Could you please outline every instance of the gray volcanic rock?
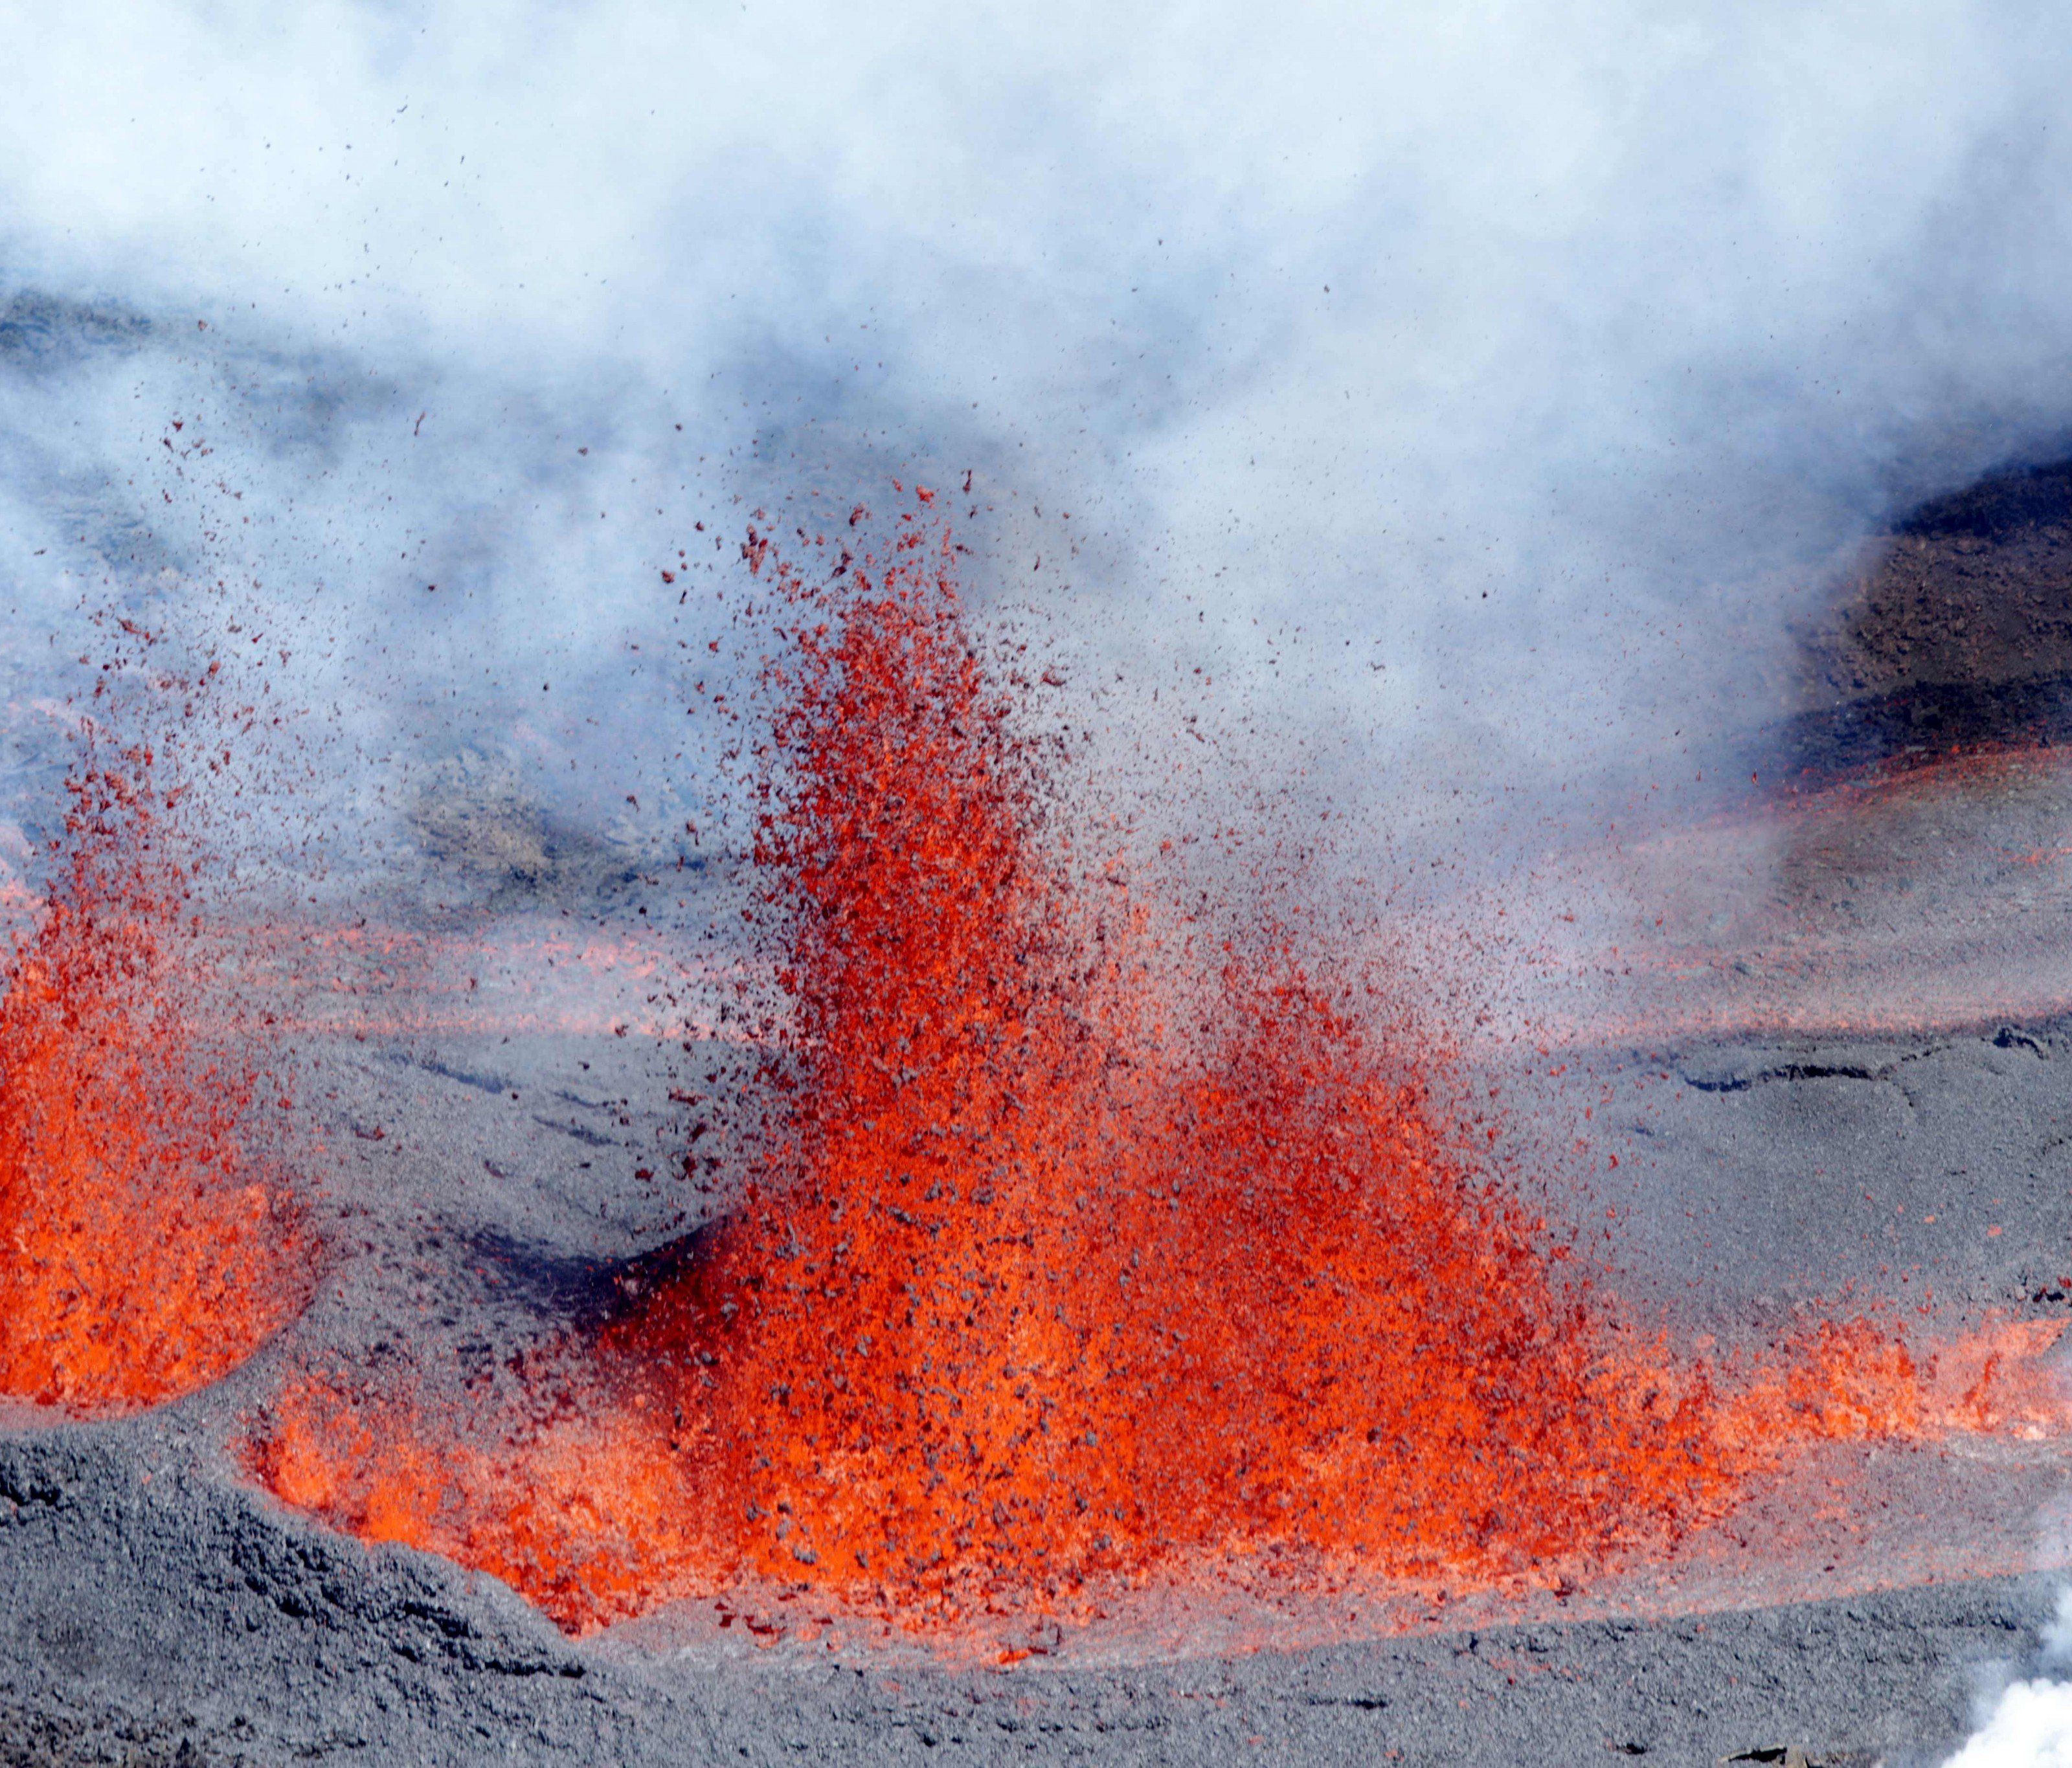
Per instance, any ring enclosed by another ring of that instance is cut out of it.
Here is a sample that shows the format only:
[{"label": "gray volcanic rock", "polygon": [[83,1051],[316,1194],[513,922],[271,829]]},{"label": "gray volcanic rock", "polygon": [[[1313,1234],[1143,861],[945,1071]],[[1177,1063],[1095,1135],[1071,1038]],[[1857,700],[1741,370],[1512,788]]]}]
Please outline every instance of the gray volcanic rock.
[{"label": "gray volcanic rock", "polygon": [[585,907],[625,897],[641,880],[643,855],[630,845],[557,820],[529,796],[519,772],[507,757],[463,748],[427,767],[408,815],[409,825],[426,857],[439,864],[462,894],[478,897],[495,909],[539,903]]}]

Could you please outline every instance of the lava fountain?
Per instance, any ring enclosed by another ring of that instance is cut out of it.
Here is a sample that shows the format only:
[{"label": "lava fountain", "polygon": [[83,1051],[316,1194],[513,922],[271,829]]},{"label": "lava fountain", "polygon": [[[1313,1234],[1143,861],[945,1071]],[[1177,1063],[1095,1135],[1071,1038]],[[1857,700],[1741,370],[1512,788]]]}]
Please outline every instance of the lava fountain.
[{"label": "lava fountain", "polygon": [[500,1574],[578,1630],[689,1594],[779,1587],[921,1623],[995,1608],[1070,1609],[1099,1588],[1250,1567],[1297,1581],[1359,1576],[1478,1588],[1555,1582],[1626,1551],[1657,1552],[1733,1506],[1785,1443],[1941,1429],[1906,1349],[1862,1322],[1825,1327],[1775,1367],[1709,1367],[1627,1327],[1564,1242],[1495,1175],[1486,1128],[1449,1109],[1441,1046],[1390,1005],[1387,978],[1323,950],[1268,892],[1232,932],[1162,907],[1112,861],[1084,859],[1051,773],[967,636],[948,536],[906,517],[887,558],[816,585],[757,542],[779,651],[765,668],[771,723],[750,781],[757,892],[750,911],[789,1005],[769,1022],[754,1170],[732,1212],[629,1282],[638,1299],[565,1353],[516,1412],[360,1393],[336,1375],[313,1375],[284,1395],[251,1446],[253,1470],[282,1496],[367,1536],[413,1541]]},{"label": "lava fountain", "polygon": [[785,1112],[768,1170],[703,1259],[620,1332],[618,1344],[660,1372],[672,1410],[703,1421],[696,1478],[726,1491],[743,1564],[848,1593],[977,1594],[1036,1581],[1047,1588],[1233,1544],[1353,1550],[1403,1572],[1515,1569],[1616,1534],[1687,1521],[1720,1487],[1697,1425],[1704,1395],[1613,1376],[1583,1286],[1560,1281],[1562,1249],[1476,1170],[1403,1043],[1378,1033],[1359,987],[1305,965],[1285,935],[1219,952],[1210,977],[1178,988],[1152,915],[1114,907],[1112,870],[1087,885],[1042,827],[1046,781],[967,643],[947,553],[909,527],[889,568],[844,592],[836,609],[779,565],[779,594],[834,620],[804,626],[785,671],[757,853],[792,1001]]},{"label": "lava fountain", "polygon": [[258,1075],[203,1029],[198,1006],[205,984],[187,875],[169,828],[182,795],[161,779],[164,758],[148,746],[124,746],[91,722],[84,727],[55,877],[38,921],[13,954],[0,1014],[0,1393],[76,1410],[116,1411],[166,1400],[222,1377],[299,1309],[308,1295],[309,1249],[287,1186],[244,1131],[265,1090]]}]

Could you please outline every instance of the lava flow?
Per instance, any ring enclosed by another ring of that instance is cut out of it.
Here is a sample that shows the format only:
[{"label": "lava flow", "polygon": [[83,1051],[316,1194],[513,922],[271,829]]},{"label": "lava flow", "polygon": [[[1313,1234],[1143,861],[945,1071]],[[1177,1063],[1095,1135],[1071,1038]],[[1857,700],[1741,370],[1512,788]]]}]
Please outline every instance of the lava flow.
[{"label": "lava flow", "polygon": [[[283,1397],[253,1465],[280,1495],[369,1536],[412,1541],[500,1573],[574,1628],[638,1612],[675,1596],[776,1585],[911,1618],[1069,1604],[1098,1585],[1270,1559],[1288,1573],[1483,1585],[1557,1578],[1624,1550],[1657,1551],[1731,1507],[1785,1444],[1947,1429],[1904,1349],[1861,1323],[1826,1329],[1770,1369],[1708,1368],[1626,1330],[1560,1241],[1490,1173],[1482,1132],[1449,1114],[1428,1046],[1387,1014],[1379,981],[1311,953],[1268,906],[1247,939],[1219,939],[1139,901],[1115,868],[1076,862],[1036,749],[972,652],[951,576],[949,542],[907,525],[888,562],[822,590],[768,559],[791,648],[770,669],[775,722],[755,788],[760,927],[775,944],[789,1014],[777,1023],[758,1168],[737,1207],[594,1342],[570,1350],[574,1410],[523,1425],[477,1414],[473,1433],[400,1396],[371,1402],[315,1378]],[[1987,1370],[1960,1401],[1996,1420]]]},{"label": "lava flow", "polygon": [[150,750],[117,750],[89,726],[60,849],[64,861],[36,926],[13,956],[0,1012],[0,1393],[81,1410],[118,1410],[162,1401],[220,1379],[295,1311],[306,1296],[308,1258],[286,1191],[240,1137],[257,1085],[196,1030],[186,874],[163,849],[162,823],[175,797],[156,780]]}]

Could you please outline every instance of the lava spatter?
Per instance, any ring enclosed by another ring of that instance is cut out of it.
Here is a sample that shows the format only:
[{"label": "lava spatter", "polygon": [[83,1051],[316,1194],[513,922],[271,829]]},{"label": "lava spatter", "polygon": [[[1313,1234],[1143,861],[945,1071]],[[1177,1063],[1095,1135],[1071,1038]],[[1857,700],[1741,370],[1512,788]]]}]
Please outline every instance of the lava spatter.
[{"label": "lava spatter", "polygon": [[783,1142],[713,1255],[621,1334],[621,1349],[677,1371],[674,1403],[707,1421],[695,1478],[728,1491],[743,1567],[844,1592],[960,1603],[1004,1588],[1048,1587],[1231,1545],[1360,1553],[1389,1572],[1518,1571],[1551,1554],[1684,1526],[1724,1497],[1731,1478],[1707,1442],[1704,1382],[1638,1384],[1616,1371],[1583,1288],[1562,1279],[1564,1251],[1477,1171],[1416,1063],[1278,940],[1225,958],[1180,1011],[1147,921],[1092,906],[1041,826],[1046,784],[966,641],[947,554],[910,529],[886,569],[861,574],[835,606],[777,567],[780,593],[823,612],[787,660],[758,850],[795,1008]]},{"label": "lava spatter", "polygon": [[700,1591],[784,1588],[927,1623],[994,1607],[1061,1608],[1108,1584],[1269,1563],[1294,1580],[1356,1575],[1474,1588],[1556,1581],[1624,1551],[1656,1552],[1730,1508],[1790,1444],[1996,1427],[2009,1412],[1987,1368],[1962,1395],[1942,1395],[1893,1337],[1860,1322],[1817,1331],[1761,1367],[1710,1367],[1626,1330],[1557,1236],[1492,1174],[1474,1127],[1449,1112],[1437,1042],[1387,1015],[1383,985],[1298,935],[1263,880],[1256,914],[1202,964],[1114,866],[1076,861],[1054,781],[968,642],[947,537],[906,524],[890,557],[813,586],[767,547],[753,557],[787,647],[767,670],[772,726],[752,787],[758,928],[790,1005],[773,1025],[754,1173],[736,1207],[554,1378],[580,1400],[550,1425],[442,1422],[438,1410],[312,1384],[286,1395],[252,1463],[280,1495],[366,1534],[396,1533],[502,1575],[578,1630]]},{"label": "lava spatter", "polygon": [[81,1410],[119,1410],[168,1400],[220,1378],[301,1306],[307,1294],[308,1248],[285,1186],[240,1133],[259,1092],[258,1079],[198,1029],[195,1009],[200,989],[186,872],[167,852],[165,824],[179,795],[158,779],[157,758],[148,746],[121,747],[89,726],[58,853],[60,864],[38,923],[13,956],[0,1008],[0,1393]]},{"label": "lava spatter", "polygon": [[248,1446],[250,1470],[278,1497],[368,1541],[398,1543],[439,1554],[502,1578],[574,1630],[643,1611],[665,1600],[722,1586],[730,1569],[716,1556],[709,1502],[684,1482],[680,1444],[664,1423],[613,1391],[594,1366],[548,1355],[535,1383],[552,1400],[546,1407],[473,1403],[417,1371],[371,1393],[365,1371],[331,1367],[305,1371],[271,1408],[265,1434]]}]

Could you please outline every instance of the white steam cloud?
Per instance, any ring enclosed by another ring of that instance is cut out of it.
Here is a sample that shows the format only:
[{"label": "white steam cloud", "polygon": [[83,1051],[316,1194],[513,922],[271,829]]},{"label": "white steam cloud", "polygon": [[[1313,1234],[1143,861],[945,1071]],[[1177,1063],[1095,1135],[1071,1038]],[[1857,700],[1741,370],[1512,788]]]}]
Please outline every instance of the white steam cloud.
[{"label": "white steam cloud", "polygon": [[[282,680],[362,759],[497,734],[590,819],[663,791],[678,737],[653,734],[674,690],[653,664],[657,576],[703,516],[730,551],[749,504],[817,488],[837,499],[974,471],[976,589],[1101,624],[1130,691],[1215,656],[1265,732],[1327,732],[1308,777],[1447,789],[1563,772],[1674,787],[1700,771],[1713,737],[1785,710],[1788,626],[1837,553],[1909,501],[1996,463],[2072,446],[2072,37],[2049,0],[1930,0],[1899,10],[1768,3],[1236,6],[846,7],[809,4],[223,4],[34,10],[12,22],[0,120],[0,550],[18,700],[78,647],[64,622],[99,573],[145,596],[240,569],[307,631]],[[208,438],[213,503],[160,444],[175,415]]]}]

